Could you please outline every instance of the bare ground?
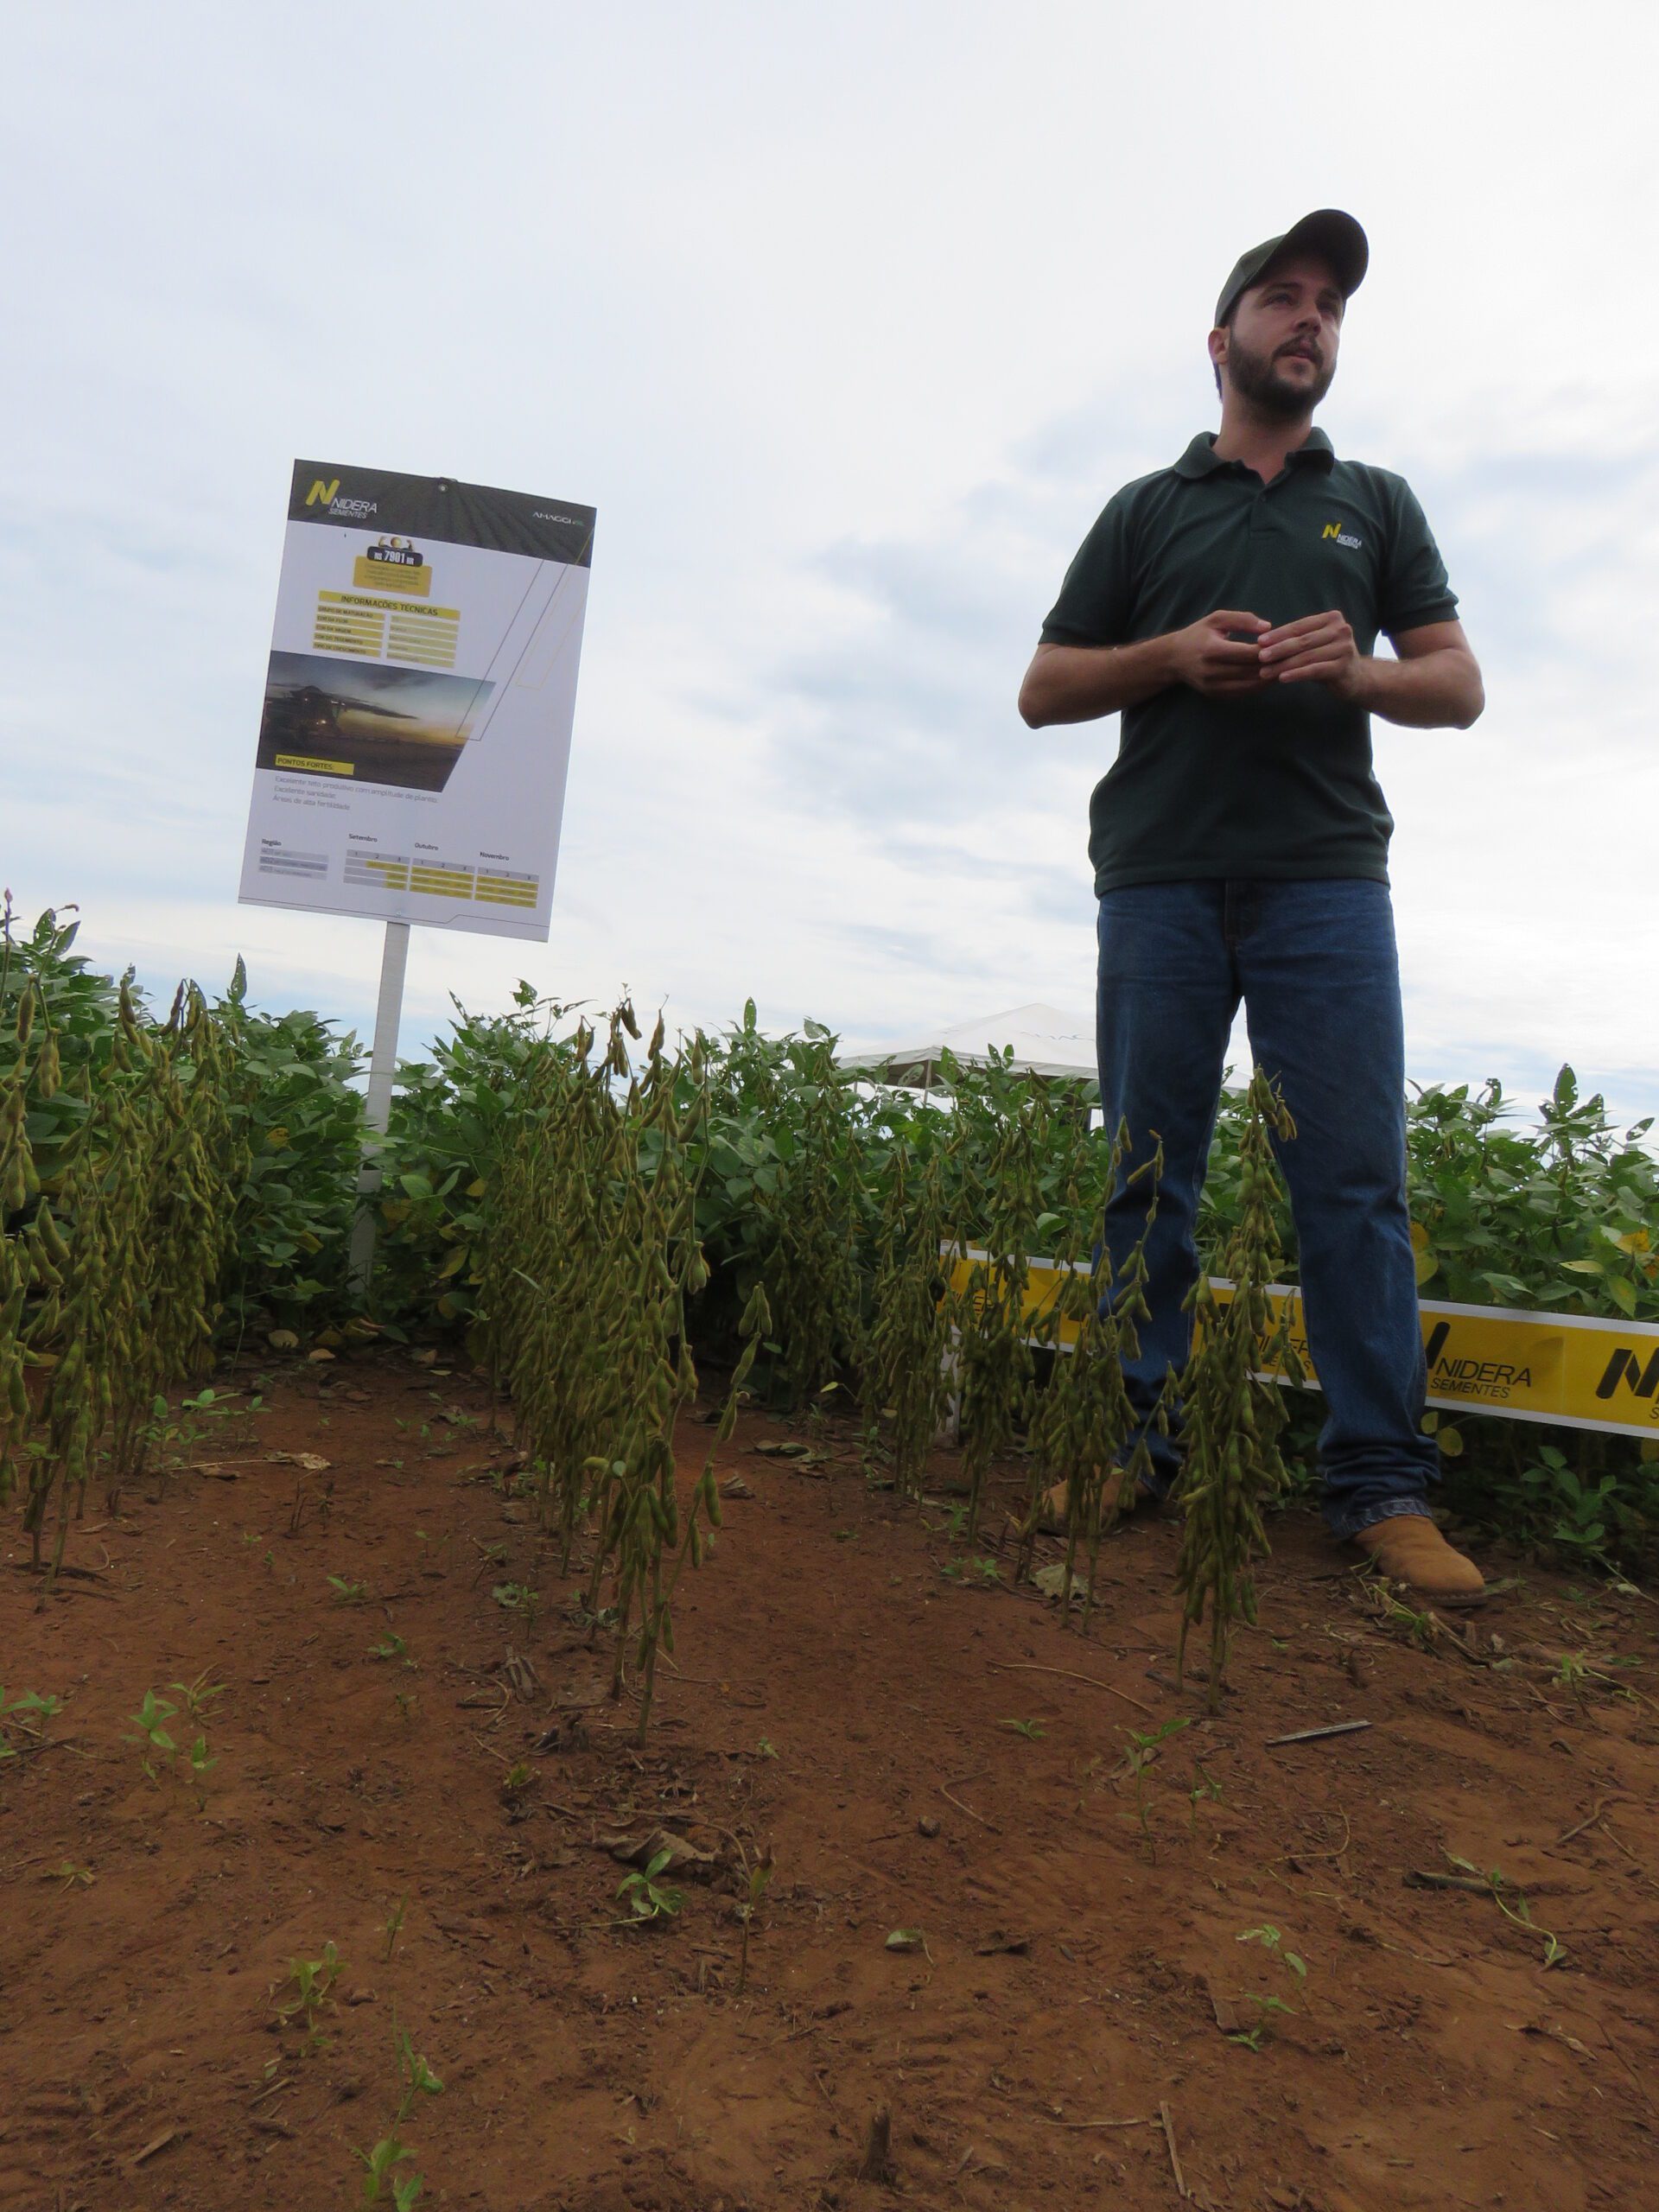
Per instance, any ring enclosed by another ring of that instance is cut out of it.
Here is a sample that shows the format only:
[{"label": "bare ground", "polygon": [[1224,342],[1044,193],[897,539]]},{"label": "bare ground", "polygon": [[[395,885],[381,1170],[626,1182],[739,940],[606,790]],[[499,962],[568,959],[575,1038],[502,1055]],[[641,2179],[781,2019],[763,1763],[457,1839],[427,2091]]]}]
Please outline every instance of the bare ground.
[{"label": "bare ground", "polygon": [[[1173,1685],[1172,1528],[1137,1519],[1104,1557],[1099,1619],[1084,1642],[1042,1600],[974,1565],[952,1580],[944,1508],[919,1514],[867,1487],[850,1436],[802,1463],[754,1450],[791,1431],[753,1417],[720,1457],[730,1493],[718,1554],[681,1587],[677,1651],[644,1751],[577,1620],[474,1380],[378,1357],[283,1372],[248,1439],[203,1446],[228,1461],[73,1532],[73,1576],[42,1606],[10,1520],[0,1565],[0,1681],[65,1699],[37,1742],[16,1722],[0,1788],[0,2208],[52,2212],[351,2206],[398,2103],[393,2017],[446,2084],[404,2126],[431,2203],[516,2212],[1108,2205],[1358,2212],[1649,2205],[1659,2124],[1659,1907],[1650,1840],[1659,1781],[1654,1601],[1532,1572],[1478,1616],[1421,1632],[1384,1620],[1306,1515],[1278,1522],[1257,1633],[1240,1636],[1222,1717]],[[202,1673],[226,1687],[202,1719],[212,1768],[145,1778],[128,1715]],[[697,1852],[674,1916],[628,1929],[617,1851],[664,1828]],[[308,2051],[302,2020],[277,2024],[291,1964],[333,1942],[345,1964]],[[738,1989],[741,1869],[770,1844],[777,1868],[754,1916],[747,1987]],[[879,2109],[891,2115],[886,2182],[858,2179]],[[1181,1719],[1146,1766],[1141,1808],[1125,1752]],[[1351,1719],[1366,1730],[1272,1749],[1270,1737]],[[509,1582],[541,1592],[530,1629],[492,1595]],[[1267,1926],[1306,1965],[1305,1978],[1244,1933]],[[697,1466],[710,1432],[688,1421],[683,1463]],[[313,1474],[270,1452],[327,1458]]]}]

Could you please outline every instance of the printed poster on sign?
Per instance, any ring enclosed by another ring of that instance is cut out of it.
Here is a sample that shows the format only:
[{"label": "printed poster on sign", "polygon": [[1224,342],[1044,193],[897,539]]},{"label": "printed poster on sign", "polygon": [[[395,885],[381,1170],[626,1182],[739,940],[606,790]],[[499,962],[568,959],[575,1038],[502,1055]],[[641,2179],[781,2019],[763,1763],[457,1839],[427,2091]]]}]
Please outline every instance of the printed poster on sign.
[{"label": "printed poster on sign", "polygon": [[302,461],[296,464],[257,752],[240,900],[544,940],[549,931],[594,531],[594,510],[582,505],[442,480]]}]

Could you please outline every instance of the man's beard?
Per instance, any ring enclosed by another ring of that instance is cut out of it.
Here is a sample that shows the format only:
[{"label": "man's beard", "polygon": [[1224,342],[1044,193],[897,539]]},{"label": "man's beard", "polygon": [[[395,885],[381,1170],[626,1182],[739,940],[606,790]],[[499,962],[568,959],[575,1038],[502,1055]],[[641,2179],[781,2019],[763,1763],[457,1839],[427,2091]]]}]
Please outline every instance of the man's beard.
[{"label": "man's beard", "polygon": [[1281,377],[1274,357],[1248,351],[1234,334],[1229,346],[1224,373],[1236,391],[1260,414],[1288,421],[1312,412],[1328,391],[1334,376],[1334,364],[1318,367],[1314,382],[1305,387],[1294,386]]}]

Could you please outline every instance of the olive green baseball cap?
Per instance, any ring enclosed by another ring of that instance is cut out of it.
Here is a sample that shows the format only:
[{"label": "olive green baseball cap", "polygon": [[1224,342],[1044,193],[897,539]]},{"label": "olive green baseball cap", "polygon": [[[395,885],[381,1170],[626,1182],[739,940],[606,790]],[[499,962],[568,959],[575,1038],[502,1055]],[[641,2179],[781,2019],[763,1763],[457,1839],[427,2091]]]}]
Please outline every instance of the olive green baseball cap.
[{"label": "olive green baseball cap", "polygon": [[1215,326],[1223,326],[1243,292],[1260,281],[1273,264],[1301,250],[1319,254],[1329,263],[1346,300],[1361,285],[1369,263],[1367,236],[1356,219],[1343,211],[1326,207],[1306,215],[1286,232],[1250,249],[1236,262],[1221,292],[1216,311]]}]

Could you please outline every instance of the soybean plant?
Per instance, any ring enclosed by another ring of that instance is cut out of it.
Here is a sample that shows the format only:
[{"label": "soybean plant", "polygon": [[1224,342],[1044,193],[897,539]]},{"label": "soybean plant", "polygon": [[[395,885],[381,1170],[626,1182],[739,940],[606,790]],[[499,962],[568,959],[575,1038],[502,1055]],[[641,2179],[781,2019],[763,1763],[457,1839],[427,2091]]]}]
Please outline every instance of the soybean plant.
[{"label": "soybean plant", "polygon": [[1186,1458],[1177,1495],[1185,1523],[1175,1580],[1184,1602],[1177,1652],[1177,1675],[1181,1673],[1188,1630],[1210,1614],[1209,1709],[1219,1711],[1232,1622],[1255,1620],[1256,1601],[1251,1561],[1268,1548],[1262,1511],[1288,1481],[1277,1440],[1286,1420],[1280,1388],[1258,1377],[1276,1370],[1299,1383],[1302,1372],[1290,1338],[1290,1300],[1276,1316],[1268,1293],[1281,1262],[1274,1213],[1277,1192],[1272,1141],[1293,1141],[1295,1128],[1277,1090],[1259,1067],[1253,1073],[1240,1148],[1240,1187],[1237,1218],[1220,1257],[1223,1274],[1233,1287],[1224,1304],[1202,1274],[1189,1301],[1198,1324],[1193,1349],[1179,1385]]},{"label": "soybean plant", "polygon": [[[1043,1335],[1055,1356],[1051,1380],[1038,1399],[1030,1430],[1033,1467],[1021,1545],[1020,1572],[1028,1573],[1036,1534],[1049,1492],[1064,1482],[1065,1541],[1061,1618],[1070,1621],[1071,1584],[1082,1564],[1085,1597],[1080,1626],[1086,1634],[1092,1609],[1099,1548],[1119,1512],[1125,1487],[1137,1482],[1150,1465],[1144,1435],[1131,1444],[1137,1421],[1124,1382],[1122,1363],[1138,1351],[1137,1323],[1146,1318],[1146,1245],[1156,1205],[1163,1160],[1160,1145],[1126,1179],[1147,1185],[1147,1226],[1115,1281],[1103,1252],[1096,1249],[1085,1268],[1079,1249],[1096,1226],[1084,1212],[1076,1179],[1067,1185],[1054,1251],[1060,1274],[1057,1294],[1042,1321]],[[1110,1180],[1129,1152],[1128,1130],[1121,1127],[1110,1147]],[[1068,1332],[1073,1340],[1069,1353],[1061,1348]]]},{"label": "soybean plant", "polygon": [[[35,1012],[35,994],[32,987],[21,995],[17,1009],[13,1064],[0,1077],[0,1507],[9,1502],[27,1456],[30,1410],[25,1380],[24,1313],[32,1279],[29,1248],[23,1236],[12,1231],[40,1185],[27,1129],[31,1060],[29,1047]],[[0,1003],[3,1003],[11,957],[10,901],[7,895],[0,938]]]},{"label": "soybean plant", "polygon": [[[1025,1307],[1035,1224],[1042,1211],[1039,1156],[1046,1106],[1040,1096],[1029,1096],[1002,1115],[988,1162],[983,1192],[986,1244],[983,1257],[951,1302],[968,1505],[964,1535],[970,1544],[977,1538],[986,1477],[994,1458],[1011,1449],[1028,1408],[1034,1371]],[[955,1243],[959,1257],[970,1256],[969,1238],[959,1230]],[[957,1145],[967,1139],[965,1124]]]},{"label": "soybean plant", "polygon": [[[636,1074],[626,1039],[640,1035],[631,1007],[613,1013],[605,1039],[584,1022],[569,1042],[545,1041],[524,1069],[519,1110],[507,1121],[484,1185],[480,1304],[481,1333],[498,1380],[512,1392],[518,1437],[541,1479],[543,1518],[557,1529],[564,1569],[581,1535],[590,1539],[586,1609],[595,1630],[603,1620],[614,1624],[613,1694],[622,1695],[630,1656],[639,1683],[641,1732],[650,1719],[658,1649],[672,1649],[671,1598],[683,1564],[699,1562],[721,1516],[711,1455],[683,1516],[677,1487],[676,1421],[698,1388],[690,1347],[688,1307],[709,1279],[697,1231],[697,1197],[708,1152],[709,1089],[702,1039],[669,1053],[659,1019]],[[743,1319],[745,1347],[716,1440],[730,1437],[739,1391],[771,1325],[764,1295],[757,1293]]]},{"label": "soybean plant", "polygon": [[804,1039],[792,1046],[794,1124],[777,1128],[778,1168],[770,1185],[756,1177],[756,1201],[771,1233],[762,1274],[780,1356],[777,1376],[791,1404],[816,1402],[842,1370],[856,1369],[861,1358],[860,1281],[856,1262],[859,1147],[852,1141],[849,1077],[836,1065],[833,1036],[818,1024],[808,1022]]},{"label": "soybean plant", "polygon": [[[79,1037],[69,1065],[37,976],[15,990],[10,903],[0,918],[0,1003],[14,1004],[15,1058],[0,1077],[0,1502],[26,1473],[23,1519],[36,1568],[41,1566],[49,1519],[57,1511],[49,1573],[60,1566],[67,1532],[101,1451],[105,1458],[110,1507],[141,1463],[165,1390],[200,1380],[210,1357],[237,1200],[248,1172],[248,1147],[232,1128],[228,1101],[240,1081],[229,1033],[193,985],[181,985],[165,1024],[148,1023],[129,982],[121,984],[107,1027],[93,1045]],[[35,938],[62,952],[73,935],[46,917]],[[47,1172],[34,1155],[39,1144],[48,1147]]]},{"label": "soybean plant", "polygon": [[937,1155],[912,1169],[901,1148],[894,1157],[877,1230],[871,1319],[861,1383],[867,1433],[874,1443],[884,1419],[889,1421],[894,1490],[902,1497],[920,1497],[928,1454],[939,1430],[949,1389],[945,1372],[950,1327],[941,1293],[944,1263],[940,1255],[946,1220],[942,1171]]}]

